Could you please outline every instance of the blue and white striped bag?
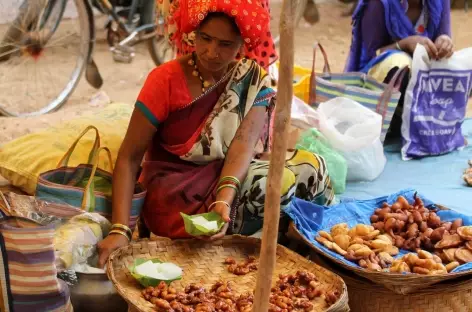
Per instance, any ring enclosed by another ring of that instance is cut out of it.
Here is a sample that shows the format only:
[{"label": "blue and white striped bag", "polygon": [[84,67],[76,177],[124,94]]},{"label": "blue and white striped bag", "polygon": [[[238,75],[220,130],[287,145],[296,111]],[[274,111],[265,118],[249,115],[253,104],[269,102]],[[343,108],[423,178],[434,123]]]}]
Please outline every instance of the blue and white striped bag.
[{"label": "blue and white striped bag", "polygon": [[[105,151],[108,158],[109,166],[113,172],[113,161],[109,149],[105,147],[100,147],[100,136],[97,128],[93,126],[89,126],[81,133],[60,161],[57,168],[40,174],[37,185],[36,193],[36,197],[44,201],[58,203],[64,203],[78,208],[82,208],[85,211],[98,213],[110,220],[112,216],[112,200],[111,196],[112,188],[112,173],[98,168],[98,159],[101,151]],[[95,142],[89,156],[88,163],[73,167],[68,166],[69,159],[80,139],[90,130],[94,130],[96,137]],[[135,226],[140,215],[146,194],[145,188],[137,182],[132,199],[132,204],[128,226],[133,229]]]},{"label": "blue and white striped bag", "polygon": [[[408,68],[404,68],[396,73],[389,84],[380,83],[366,74],[357,72],[347,73],[332,74],[329,65],[327,55],[323,47],[318,42],[314,48],[313,64],[310,85],[310,107],[318,108],[319,104],[337,97],[344,97],[349,98],[374,111],[382,116],[382,129],[380,138],[383,144],[394,113],[398,104],[401,94],[399,87],[404,76],[408,72]],[[315,73],[315,63],[317,46],[322,53],[325,62],[324,69],[324,73],[320,75]]]}]

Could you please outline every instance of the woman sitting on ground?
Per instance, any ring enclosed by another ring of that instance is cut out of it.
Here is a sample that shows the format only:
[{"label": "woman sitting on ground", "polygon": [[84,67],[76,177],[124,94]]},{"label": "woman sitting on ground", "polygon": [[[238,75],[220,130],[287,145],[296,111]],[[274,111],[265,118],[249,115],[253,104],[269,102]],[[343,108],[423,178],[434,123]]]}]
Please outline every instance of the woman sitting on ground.
[{"label": "woman sitting on ground", "polygon": [[[411,65],[413,52],[418,44],[422,44],[428,52],[430,58],[435,59],[449,58],[453,53],[453,44],[451,38],[450,9],[450,0],[360,0],[353,16],[353,32],[351,46],[346,68],[347,72],[364,72],[379,81],[388,83],[398,70]],[[402,97],[391,125],[391,131],[399,134],[403,101]],[[402,83],[401,91],[405,91],[410,77],[406,77]]]},{"label": "woman sitting on ground", "polygon": [[[180,212],[192,215],[213,211],[219,214],[226,223],[220,232],[208,239],[213,240],[222,238],[225,234],[234,233],[252,235],[261,229],[263,222],[265,194],[268,170],[267,152],[269,147],[270,115],[275,103],[275,92],[270,87],[270,79],[264,70],[252,61],[244,59],[235,61],[244,44],[251,48],[256,48],[260,42],[261,34],[267,33],[268,14],[257,1],[215,0],[197,6],[181,0],[175,16],[180,32],[173,35],[177,40],[196,29],[195,53],[182,57],[158,67],[151,72],[140,94],[117,159],[113,181],[113,224],[127,224],[130,214],[131,199],[139,168],[145,154],[140,181],[147,187],[147,194],[141,218],[145,226],[155,235],[172,238],[188,238]],[[325,162],[321,157],[307,152],[295,150],[288,152],[281,193],[281,208],[285,207],[293,196],[324,205],[332,204],[334,196]],[[122,235],[111,234],[98,245],[101,266],[113,250],[128,244],[128,240]]]},{"label": "woman sitting on ground", "polygon": [[[453,53],[453,44],[451,38],[450,11],[450,0],[360,0],[358,6],[353,15],[353,36],[346,71],[360,71],[376,74],[382,72],[386,76],[389,71],[381,70],[382,64],[394,65],[387,59],[400,53],[411,58],[418,43],[424,45],[431,59],[441,59],[450,57]],[[406,60],[408,65],[408,58],[398,59],[399,60]],[[381,80],[382,76],[376,76]]]}]

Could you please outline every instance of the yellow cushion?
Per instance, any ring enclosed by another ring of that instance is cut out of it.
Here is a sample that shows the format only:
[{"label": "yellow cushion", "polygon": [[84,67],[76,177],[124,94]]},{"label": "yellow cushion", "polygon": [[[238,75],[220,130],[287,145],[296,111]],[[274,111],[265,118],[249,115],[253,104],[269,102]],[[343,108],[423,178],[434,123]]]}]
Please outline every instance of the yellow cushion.
[{"label": "yellow cushion", "polygon": [[[35,193],[38,176],[43,172],[54,169],[67,150],[77,137],[87,126],[94,125],[99,129],[101,146],[107,146],[111,151],[114,162],[126,132],[133,107],[128,104],[114,103],[98,112],[93,112],[43,131],[26,135],[0,146],[0,174],[13,185],[30,194]],[[79,143],[71,157],[69,165],[74,166],[87,162],[88,156],[94,142],[95,134],[91,130]],[[100,160],[99,167],[109,171],[108,162],[104,158]]]}]

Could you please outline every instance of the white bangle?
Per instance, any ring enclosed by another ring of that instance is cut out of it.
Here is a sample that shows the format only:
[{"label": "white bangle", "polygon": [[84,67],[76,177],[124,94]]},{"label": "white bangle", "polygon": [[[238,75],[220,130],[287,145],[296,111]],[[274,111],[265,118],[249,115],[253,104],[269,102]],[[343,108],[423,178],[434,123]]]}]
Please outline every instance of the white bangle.
[{"label": "white bangle", "polygon": [[211,211],[211,208],[215,205],[219,203],[225,204],[228,208],[229,209],[231,210],[231,208],[230,204],[225,201],[216,201],[212,203],[208,208],[209,211]]}]

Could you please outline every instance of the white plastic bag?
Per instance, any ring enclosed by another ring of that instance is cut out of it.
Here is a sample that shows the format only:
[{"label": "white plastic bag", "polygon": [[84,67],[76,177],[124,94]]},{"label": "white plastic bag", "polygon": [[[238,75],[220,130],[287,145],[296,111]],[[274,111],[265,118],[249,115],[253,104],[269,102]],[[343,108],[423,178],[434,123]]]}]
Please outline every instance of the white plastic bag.
[{"label": "white plastic bag", "polygon": [[292,100],[291,117],[291,125],[298,128],[302,130],[307,130],[313,128],[318,128],[319,125],[318,120],[318,114],[316,110],[311,107],[306,103],[302,100],[295,96],[294,95]]},{"label": "white plastic bag", "polygon": [[348,166],[347,181],[370,181],[376,179],[383,171],[386,163],[386,159],[380,139],[382,120],[381,116],[358,103],[350,99],[342,97],[338,97],[323,103],[321,103],[317,111],[319,120],[319,131],[327,138],[329,143],[345,157]]}]

